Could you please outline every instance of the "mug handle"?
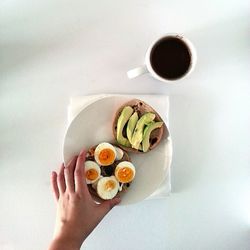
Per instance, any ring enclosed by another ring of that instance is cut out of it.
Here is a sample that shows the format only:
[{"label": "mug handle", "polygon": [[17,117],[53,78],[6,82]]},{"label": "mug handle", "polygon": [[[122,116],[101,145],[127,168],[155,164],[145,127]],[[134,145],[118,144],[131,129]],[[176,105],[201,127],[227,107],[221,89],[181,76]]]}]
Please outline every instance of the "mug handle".
[{"label": "mug handle", "polygon": [[146,66],[147,65],[143,65],[143,66],[138,67],[128,71],[127,74],[128,78],[131,79],[132,79],[141,75],[149,72]]}]

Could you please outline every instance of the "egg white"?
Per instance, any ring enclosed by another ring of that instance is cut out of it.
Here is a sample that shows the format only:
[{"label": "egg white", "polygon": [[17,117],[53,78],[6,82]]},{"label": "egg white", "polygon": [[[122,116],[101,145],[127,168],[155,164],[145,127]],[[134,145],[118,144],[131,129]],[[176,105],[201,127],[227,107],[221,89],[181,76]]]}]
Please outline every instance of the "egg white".
[{"label": "egg white", "polygon": [[124,152],[121,148],[115,146],[114,149],[115,147],[116,153],[116,160],[121,160],[123,158]]}]

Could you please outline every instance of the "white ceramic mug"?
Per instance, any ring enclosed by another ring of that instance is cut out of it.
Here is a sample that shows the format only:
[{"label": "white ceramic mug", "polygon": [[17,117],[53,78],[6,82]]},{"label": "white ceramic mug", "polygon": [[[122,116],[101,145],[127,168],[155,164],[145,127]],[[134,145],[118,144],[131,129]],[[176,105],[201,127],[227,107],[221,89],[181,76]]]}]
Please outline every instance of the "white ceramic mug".
[{"label": "white ceramic mug", "polygon": [[[187,38],[180,34],[174,33],[169,33],[159,38],[152,43],[147,50],[146,54],[145,59],[144,65],[141,66],[128,71],[127,74],[128,78],[131,79],[146,73],[150,73],[153,77],[163,82],[174,82],[183,78],[189,75],[193,70],[196,64],[197,60],[197,56],[196,51],[193,45]],[[189,50],[191,59],[189,67],[187,71],[177,79],[168,79],[164,78],[155,72],[155,71],[152,67],[150,58],[152,50],[157,43],[163,39],[170,38],[168,37],[173,37],[182,40],[188,48]]]}]

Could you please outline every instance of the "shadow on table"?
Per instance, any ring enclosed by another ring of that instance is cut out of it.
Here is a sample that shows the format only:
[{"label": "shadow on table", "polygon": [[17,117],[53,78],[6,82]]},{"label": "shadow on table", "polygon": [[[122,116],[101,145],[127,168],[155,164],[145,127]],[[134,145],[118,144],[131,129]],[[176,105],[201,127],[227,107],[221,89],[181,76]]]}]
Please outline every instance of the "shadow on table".
[{"label": "shadow on table", "polygon": [[[218,64],[222,59],[235,60],[239,53],[239,45],[241,50],[243,49],[249,48],[248,40],[234,34],[235,32],[239,34],[249,26],[247,14],[230,19],[222,20],[210,26],[208,26],[198,30],[194,30],[186,32],[185,35],[193,41],[198,51],[198,64],[203,63],[203,60],[212,67]],[[42,35],[44,33],[35,32],[35,34],[29,32],[22,34],[21,38],[13,35],[13,39],[8,41],[7,43],[0,40],[1,60],[1,72],[7,72],[13,70],[17,66],[45,55],[51,51],[58,49],[59,46],[67,49],[68,46],[75,41],[80,39],[83,47],[83,52],[84,54],[84,49],[89,50],[89,40],[88,43],[84,37],[92,31],[85,27],[78,27],[72,30],[59,31],[55,34],[51,34],[47,37]],[[5,29],[8,30],[8,28],[16,32],[21,32],[24,26],[19,26],[18,21],[5,24]],[[125,66],[125,72],[127,69],[127,65],[131,65],[131,56],[128,56],[127,59],[122,56],[121,64]],[[135,43],[139,45],[144,43],[143,37],[137,37]],[[203,53],[210,54],[210,57],[202,57]],[[114,67],[116,66],[117,62],[115,62]],[[249,38],[249,34],[245,35]],[[123,40],[123,36],[121,36],[121,40]],[[129,59],[129,63],[125,61]],[[12,26],[16,27],[14,30]]]},{"label": "shadow on table", "polygon": [[[216,158],[221,151],[218,147],[218,139],[216,136],[216,116],[221,114],[217,110],[220,106],[220,100],[225,97],[217,94],[216,90],[220,88],[220,93],[227,94],[226,88],[235,87],[226,85],[228,81],[232,85],[234,81],[229,81],[230,75],[236,78],[239,71],[233,72],[232,65],[238,66],[237,64],[248,57],[250,47],[249,40],[249,24],[247,15],[244,15],[233,18],[235,19],[222,20],[210,26],[204,27],[203,29],[190,31],[185,34],[194,44],[197,50],[198,58],[197,66],[191,77],[184,82],[174,94],[179,94],[171,96],[170,121],[170,127],[172,134],[174,145],[172,171],[172,192],[179,192],[189,188],[199,182],[202,177],[206,178],[207,164],[213,164],[213,159]],[[193,91],[191,94],[190,89]]]},{"label": "shadow on table", "polygon": [[170,126],[173,143],[173,157],[171,174],[172,192],[179,192],[189,188],[197,183],[203,174],[204,170],[204,165],[213,152],[216,151],[216,141],[214,127],[214,121],[213,117],[216,111],[216,101],[211,95],[209,96],[200,95],[188,96],[179,95],[181,96],[171,96]]},{"label": "shadow on table", "polygon": [[[250,42],[249,44],[250,35],[249,31],[250,27],[249,19],[249,15],[244,14],[241,16],[237,16],[234,18],[221,20],[208,26],[195,30],[190,31],[184,34],[194,43],[197,50],[198,58],[197,69],[207,68],[213,71],[214,68],[221,67],[221,74],[225,73],[229,74],[231,72],[225,72],[223,69],[223,64],[228,63],[236,63],[236,68],[239,61],[243,58],[248,57],[250,48]],[[197,72],[201,74],[201,71]]]}]

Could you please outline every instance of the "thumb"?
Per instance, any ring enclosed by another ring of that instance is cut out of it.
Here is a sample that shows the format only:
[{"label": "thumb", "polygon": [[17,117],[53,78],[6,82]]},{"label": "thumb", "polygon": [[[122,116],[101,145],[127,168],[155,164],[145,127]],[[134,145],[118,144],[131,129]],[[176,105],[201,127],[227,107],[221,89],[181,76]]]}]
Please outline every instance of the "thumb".
[{"label": "thumb", "polygon": [[121,202],[121,201],[120,197],[117,197],[110,200],[107,200],[102,203],[99,205],[100,209],[102,212],[101,212],[103,215],[104,216],[115,206]]}]

